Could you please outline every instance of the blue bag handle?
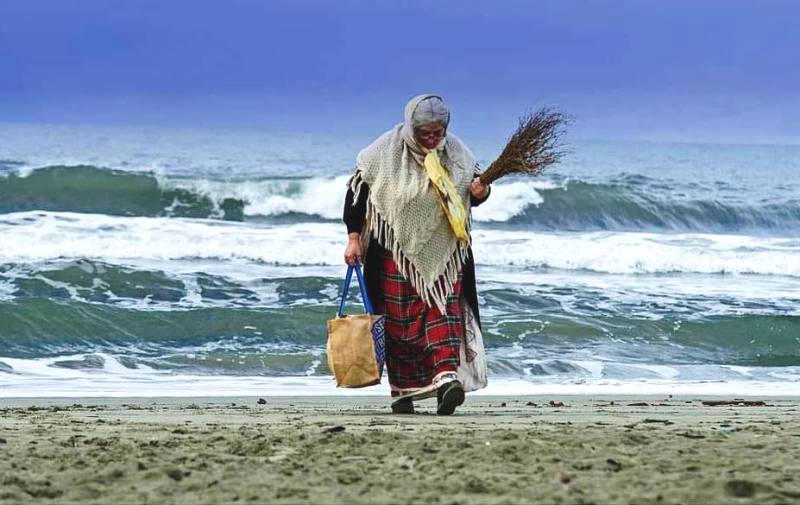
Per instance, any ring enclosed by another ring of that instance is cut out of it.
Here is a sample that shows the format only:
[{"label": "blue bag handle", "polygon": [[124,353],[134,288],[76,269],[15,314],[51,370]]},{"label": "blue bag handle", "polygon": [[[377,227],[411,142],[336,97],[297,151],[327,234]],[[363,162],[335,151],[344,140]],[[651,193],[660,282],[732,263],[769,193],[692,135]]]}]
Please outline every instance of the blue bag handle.
[{"label": "blue bag handle", "polygon": [[352,277],[353,270],[355,270],[357,277],[361,294],[365,309],[368,314],[374,314],[373,308],[367,293],[365,284],[361,270],[361,265],[357,263],[356,265],[349,266],[345,276],[339,308],[337,313],[337,317],[343,317],[344,309]]}]

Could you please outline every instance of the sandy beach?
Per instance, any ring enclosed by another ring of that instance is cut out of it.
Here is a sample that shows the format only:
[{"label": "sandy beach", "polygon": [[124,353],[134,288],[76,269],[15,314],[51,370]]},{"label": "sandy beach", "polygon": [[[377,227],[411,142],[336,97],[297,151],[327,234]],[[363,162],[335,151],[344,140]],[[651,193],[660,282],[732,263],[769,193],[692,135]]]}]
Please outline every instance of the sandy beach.
[{"label": "sandy beach", "polygon": [[573,397],[472,397],[453,417],[437,417],[434,402],[422,403],[416,416],[391,416],[385,399],[336,397],[292,398],[239,398],[121,399],[2,399],[0,422],[0,503],[601,503],[795,503],[800,501],[800,420],[797,399],[747,399],[747,403],[710,406],[702,403],[733,398]]}]

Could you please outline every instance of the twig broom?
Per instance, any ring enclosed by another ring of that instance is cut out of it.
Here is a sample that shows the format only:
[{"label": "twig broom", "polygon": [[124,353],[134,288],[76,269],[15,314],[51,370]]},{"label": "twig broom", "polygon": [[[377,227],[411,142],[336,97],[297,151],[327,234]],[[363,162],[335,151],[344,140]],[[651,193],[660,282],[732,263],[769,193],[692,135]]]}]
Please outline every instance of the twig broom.
[{"label": "twig broom", "polygon": [[482,183],[489,184],[502,177],[510,174],[521,173],[533,175],[539,174],[547,167],[560,161],[564,154],[561,148],[561,139],[565,132],[565,128],[570,119],[562,113],[548,108],[542,108],[536,112],[525,116],[520,119],[518,128],[509,140],[499,157],[479,176]]}]

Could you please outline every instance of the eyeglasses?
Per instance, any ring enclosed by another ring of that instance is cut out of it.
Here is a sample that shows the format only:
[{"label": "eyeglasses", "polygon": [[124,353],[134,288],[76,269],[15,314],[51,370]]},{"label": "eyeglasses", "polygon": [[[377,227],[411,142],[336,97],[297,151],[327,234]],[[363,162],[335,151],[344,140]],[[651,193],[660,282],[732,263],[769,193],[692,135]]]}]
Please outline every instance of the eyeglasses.
[{"label": "eyeglasses", "polygon": [[443,139],[446,135],[446,130],[442,129],[435,132],[430,132],[420,129],[415,130],[415,135],[421,139]]}]

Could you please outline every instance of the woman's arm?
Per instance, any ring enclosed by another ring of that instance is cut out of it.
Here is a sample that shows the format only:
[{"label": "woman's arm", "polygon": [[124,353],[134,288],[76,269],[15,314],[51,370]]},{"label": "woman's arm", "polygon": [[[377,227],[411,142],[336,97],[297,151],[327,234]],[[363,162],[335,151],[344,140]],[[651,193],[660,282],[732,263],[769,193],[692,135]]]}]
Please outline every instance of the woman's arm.
[{"label": "woman's arm", "polygon": [[358,200],[354,202],[354,194],[351,188],[347,190],[343,212],[343,220],[346,225],[348,234],[348,244],[346,247],[344,255],[345,262],[349,265],[363,262],[363,255],[360,240],[360,234],[363,228],[366,216],[366,207],[369,189],[365,182],[360,190]]},{"label": "woman's arm", "polygon": [[470,187],[470,204],[473,208],[479,206],[487,200],[491,193],[491,185],[480,183],[479,174],[477,171]]},{"label": "woman's arm", "polygon": [[354,194],[351,188],[347,190],[343,212],[343,220],[347,227],[348,234],[353,233],[359,233],[362,231],[366,216],[366,210],[369,188],[366,183],[362,183],[362,187],[360,192],[358,200],[354,202]]}]

